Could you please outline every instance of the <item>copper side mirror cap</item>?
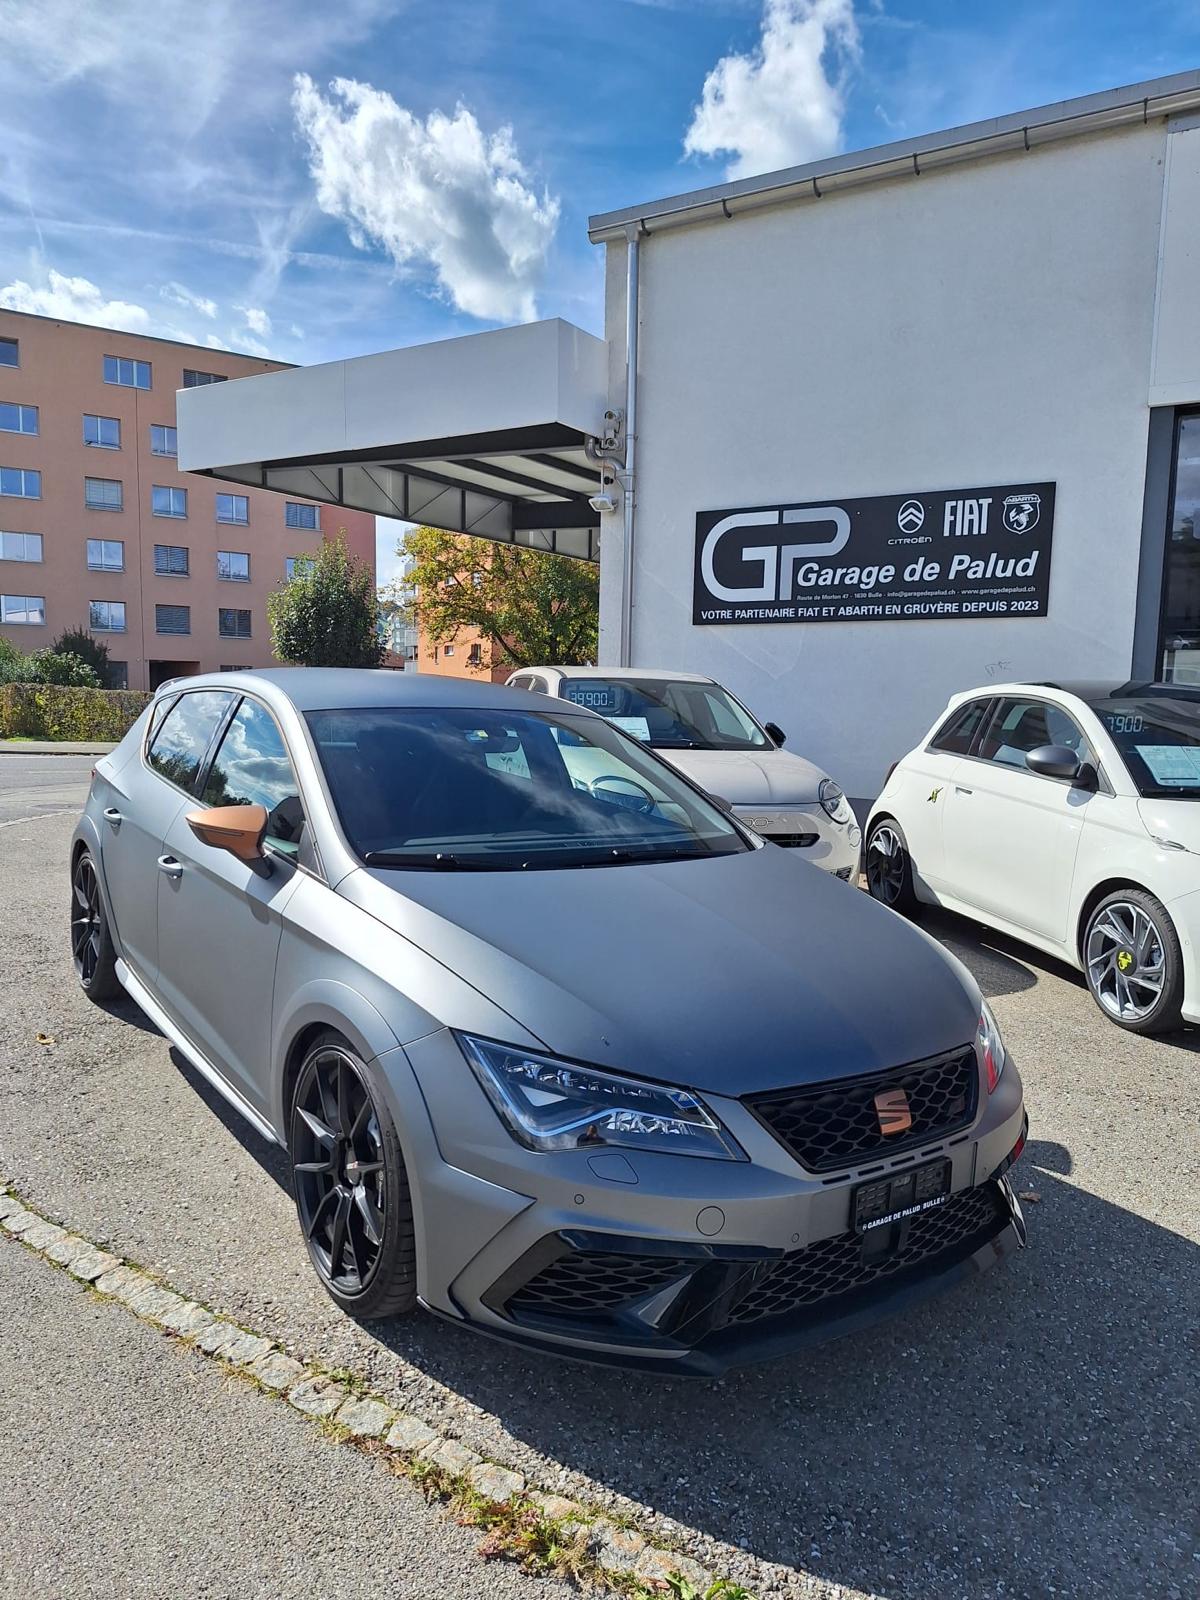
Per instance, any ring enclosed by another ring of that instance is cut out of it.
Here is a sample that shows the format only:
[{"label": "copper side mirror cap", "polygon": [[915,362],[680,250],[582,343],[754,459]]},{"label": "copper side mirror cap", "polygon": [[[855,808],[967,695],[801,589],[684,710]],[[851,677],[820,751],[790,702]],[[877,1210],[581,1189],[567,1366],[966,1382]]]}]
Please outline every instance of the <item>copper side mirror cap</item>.
[{"label": "copper side mirror cap", "polygon": [[189,814],[186,819],[194,835],[202,842],[212,847],[226,850],[240,860],[249,863],[261,859],[263,855],[262,842],[268,819],[268,813],[262,805],[253,804],[210,808]]}]

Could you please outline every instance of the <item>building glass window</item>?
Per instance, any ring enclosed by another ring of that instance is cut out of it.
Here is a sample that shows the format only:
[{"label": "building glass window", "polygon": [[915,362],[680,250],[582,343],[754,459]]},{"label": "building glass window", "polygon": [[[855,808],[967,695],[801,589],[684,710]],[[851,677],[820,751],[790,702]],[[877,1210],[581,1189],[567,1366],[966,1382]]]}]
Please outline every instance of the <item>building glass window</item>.
[{"label": "building glass window", "polygon": [[285,502],[285,525],[290,528],[314,531],[319,530],[319,508],[315,505],[309,505],[293,502]]},{"label": "building glass window", "polygon": [[248,509],[248,497],[244,495],[219,493],[216,496],[216,522],[224,523],[247,524],[249,520]]},{"label": "building glass window", "polygon": [[155,631],[160,634],[190,634],[190,607],[185,605],[156,604],[155,609]]},{"label": "building glass window", "polygon": [[32,435],[39,434],[39,409],[35,406],[0,402],[0,431]]},{"label": "building glass window", "polygon": [[0,494],[20,498],[41,499],[41,472],[35,470],[0,467]]},{"label": "building glass window", "polygon": [[183,369],[183,388],[197,387],[227,381],[227,376],[223,375],[191,369]]},{"label": "building glass window", "polygon": [[83,414],[83,441],[85,445],[99,448],[120,449],[120,419],[92,414]]},{"label": "building glass window", "polygon": [[159,517],[187,518],[187,489],[156,485],[152,489],[152,514]]},{"label": "building glass window", "polygon": [[478,666],[482,664],[482,649],[480,643],[474,643],[469,647],[468,658],[468,663],[474,666]]},{"label": "building glass window", "polygon": [[118,661],[110,659],[107,666],[107,688],[125,690],[129,687],[128,672],[128,663],[124,661]]},{"label": "building glass window", "polygon": [[219,635],[224,638],[251,638],[251,611],[247,609],[219,608]]},{"label": "building glass window", "polygon": [[244,552],[217,551],[217,575],[219,579],[230,581],[250,581],[250,555]]},{"label": "building glass window", "polygon": [[0,599],[0,625],[45,625],[45,597],[1,594]]},{"label": "building glass window", "polygon": [[0,339],[0,366],[13,367],[19,367],[19,340],[5,337]]},{"label": "building glass window", "polygon": [[313,558],[307,555],[287,557],[285,564],[287,581],[291,581],[297,576],[302,576],[312,566]]},{"label": "building glass window", "polygon": [[0,560],[40,563],[43,559],[43,550],[42,535],[29,533],[0,532]]},{"label": "building glass window", "polygon": [[92,600],[89,604],[89,626],[92,631],[121,632],[126,631],[126,610],[124,602],[100,600]]},{"label": "building glass window", "polygon": [[121,511],[123,507],[123,486],[121,480],[109,480],[85,477],[85,506],[90,509],[110,511]]},{"label": "building glass window", "polygon": [[150,425],[150,445],[152,454],[160,456],[173,457],[177,456],[177,431],[174,426],[162,425]]},{"label": "building glass window", "polygon": [[124,571],[124,541],[115,540],[89,539],[87,541],[87,565],[90,570]]},{"label": "building glass window", "polygon": [[149,390],[151,386],[151,364],[145,361],[106,355],[103,359],[103,378],[106,383],[121,386]]},{"label": "building glass window", "polygon": [[1184,414],[1176,420],[1175,469],[1166,561],[1162,623],[1162,679],[1185,685],[1200,686],[1200,414]]},{"label": "building glass window", "polygon": [[180,575],[187,576],[189,571],[189,548],[162,544],[154,544],[154,572],[159,575]]}]

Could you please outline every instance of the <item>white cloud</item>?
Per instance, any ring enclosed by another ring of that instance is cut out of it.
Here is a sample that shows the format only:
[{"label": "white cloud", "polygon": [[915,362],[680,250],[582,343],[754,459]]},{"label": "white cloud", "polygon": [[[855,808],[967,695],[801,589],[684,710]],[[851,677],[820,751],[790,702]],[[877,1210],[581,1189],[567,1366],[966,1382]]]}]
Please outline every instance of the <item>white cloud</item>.
[{"label": "white cloud", "polygon": [[160,294],[163,298],[183,307],[194,310],[209,319],[215,318],[218,310],[216,302],[210,298],[195,294],[179,282],[173,281],[160,287]]},{"label": "white cloud", "polygon": [[266,310],[258,307],[239,305],[234,308],[242,314],[246,326],[252,334],[265,338],[270,335],[272,328],[271,320]]},{"label": "white cloud", "polygon": [[37,287],[25,280],[17,279],[0,289],[0,308],[140,333],[154,332],[153,320],[146,308],[129,302],[106,299],[99,287],[84,277],[70,277],[50,268],[43,283]]},{"label": "white cloud", "polygon": [[305,73],[294,79],[293,109],[309,150],[309,164],[321,209],[346,223],[351,241],[361,249],[378,242],[399,266],[425,265],[433,269],[440,289],[457,309],[482,319],[508,322],[536,316],[535,295],[560,216],[558,199],[531,189],[508,126],[486,136],[473,114],[460,103],[452,118],[437,110],[421,121],[388,94],[355,80],[336,78],[326,99]]},{"label": "white cloud", "polygon": [[723,57],[707,76],[683,144],[686,154],[709,156],[731,152],[726,176],[734,180],[830,155],[841,147],[846,75],[859,57],[859,36],[852,0],[765,0],[761,39],[754,51]]}]

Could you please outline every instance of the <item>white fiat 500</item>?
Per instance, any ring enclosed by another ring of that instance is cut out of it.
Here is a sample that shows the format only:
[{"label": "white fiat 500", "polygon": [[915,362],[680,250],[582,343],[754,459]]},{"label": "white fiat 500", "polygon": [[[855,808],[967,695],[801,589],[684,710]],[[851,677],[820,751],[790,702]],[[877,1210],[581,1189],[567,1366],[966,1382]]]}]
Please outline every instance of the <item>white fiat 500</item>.
[{"label": "white fiat 500", "polygon": [[[728,802],[735,816],[771,842],[796,850],[806,860],[848,882],[857,875],[862,834],[843,791],[834,780],[807,759],[782,749],[786,734],[774,723],[760,724],[723,686],[704,676],[665,671],[566,666],[524,668],[509,677],[508,686],[551,695],[596,712],[648,746],[707,793]],[[602,770],[577,770],[577,760],[572,773],[584,784],[607,776]]]},{"label": "white fiat 500", "polygon": [[908,914],[925,902],[963,913],[1068,961],[1083,971],[1094,998],[1111,1021],[1134,1032],[1160,1033],[1200,1019],[1200,691],[1167,684],[1010,684],[956,694],[925,740],[893,767],[867,822],[866,873],[872,896]]}]

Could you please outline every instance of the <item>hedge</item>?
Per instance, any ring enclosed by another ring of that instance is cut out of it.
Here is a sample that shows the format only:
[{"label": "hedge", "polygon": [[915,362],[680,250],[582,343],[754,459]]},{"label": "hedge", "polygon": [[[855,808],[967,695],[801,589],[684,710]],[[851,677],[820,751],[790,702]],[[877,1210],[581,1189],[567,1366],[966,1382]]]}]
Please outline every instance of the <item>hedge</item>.
[{"label": "hedge", "polygon": [[152,698],[148,693],[126,690],[112,691],[83,687],[21,683],[0,685],[0,737],[22,736],[47,740],[116,742],[122,738]]}]

